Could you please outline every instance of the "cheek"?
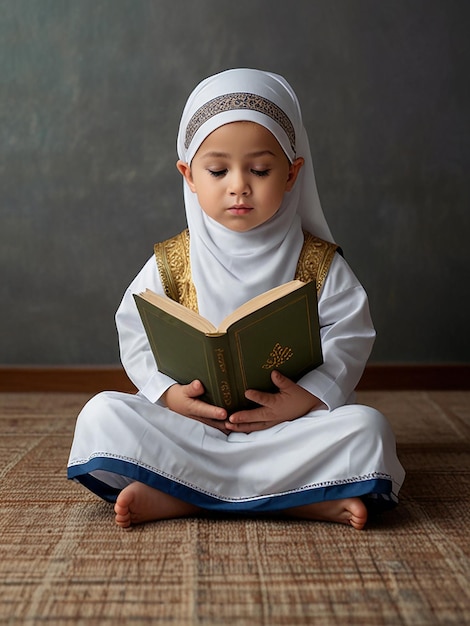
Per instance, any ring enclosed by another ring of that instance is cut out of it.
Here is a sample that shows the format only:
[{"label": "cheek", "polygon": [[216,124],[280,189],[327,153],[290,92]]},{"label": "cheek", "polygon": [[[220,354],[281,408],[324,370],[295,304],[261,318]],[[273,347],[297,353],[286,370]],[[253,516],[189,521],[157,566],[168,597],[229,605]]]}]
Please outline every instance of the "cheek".
[{"label": "cheek", "polygon": [[280,182],[276,185],[276,186],[272,188],[269,194],[269,198],[271,203],[275,204],[279,207],[283,199],[285,192],[285,185]]},{"label": "cheek", "polygon": [[218,195],[214,189],[209,189],[205,188],[203,189],[199,188],[197,195],[199,203],[205,212],[213,210],[214,206],[218,205],[220,201],[218,201]]}]

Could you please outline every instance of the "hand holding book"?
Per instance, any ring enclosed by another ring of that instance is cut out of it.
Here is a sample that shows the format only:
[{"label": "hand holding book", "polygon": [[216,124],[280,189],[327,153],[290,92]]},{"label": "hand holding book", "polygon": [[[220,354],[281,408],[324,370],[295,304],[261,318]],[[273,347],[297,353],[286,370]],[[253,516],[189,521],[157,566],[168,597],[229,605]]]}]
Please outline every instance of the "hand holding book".
[{"label": "hand holding book", "polygon": [[294,382],[322,363],[322,358],[315,284],[295,280],[271,290],[251,300],[235,311],[217,328],[201,316],[165,296],[160,296],[148,290],[134,297],[159,370],[184,385],[198,379],[203,384],[205,393],[202,399],[210,404],[226,409],[228,416],[239,410],[257,406],[244,395],[247,389],[270,393],[278,391],[271,378],[272,371],[277,370]]},{"label": "hand holding book", "polygon": [[186,385],[178,384],[173,385],[163,394],[162,399],[168,408],[180,414],[195,420],[200,421],[221,431],[225,434],[231,433],[226,427],[226,423],[228,416],[226,410],[203,401],[201,398],[205,392],[204,386],[199,380],[195,380]]},{"label": "hand holding book", "polygon": [[271,377],[278,390],[276,393],[270,393],[251,390],[246,391],[247,398],[258,404],[259,408],[239,411],[230,417],[226,427],[230,431],[248,433],[269,428],[282,422],[291,421],[303,416],[322,403],[318,398],[279,372],[274,370]]},{"label": "hand holding book", "polygon": [[216,428],[227,435],[231,432],[239,432],[248,433],[269,428],[277,424],[287,421],[292,421],[304,415],[320,404],[320,400],[279,372],[274,370],[271,377],[278,390],[274,393],[247,390],[246,397],[257,404],[258,408],[243,410],[233,414],[228,418],[226,411],[202,401],[198,398],[203,394],[204,390],[201,381],[193,381],[188,385],[173,385],[164,395],[165,402],[169,408],[185,416]]}]

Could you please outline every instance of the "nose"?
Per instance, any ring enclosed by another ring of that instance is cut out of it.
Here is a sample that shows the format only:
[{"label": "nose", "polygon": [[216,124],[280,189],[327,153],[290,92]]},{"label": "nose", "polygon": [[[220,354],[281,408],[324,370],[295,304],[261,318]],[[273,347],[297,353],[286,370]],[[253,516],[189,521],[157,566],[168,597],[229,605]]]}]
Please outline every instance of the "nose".
[{"label": "nose", "polygon": [[233,171],[230,176],[228,187],[228,191],[231,196],[246,196],[250,193],[250,189],[249,184],[247,178],[242,171]]}]

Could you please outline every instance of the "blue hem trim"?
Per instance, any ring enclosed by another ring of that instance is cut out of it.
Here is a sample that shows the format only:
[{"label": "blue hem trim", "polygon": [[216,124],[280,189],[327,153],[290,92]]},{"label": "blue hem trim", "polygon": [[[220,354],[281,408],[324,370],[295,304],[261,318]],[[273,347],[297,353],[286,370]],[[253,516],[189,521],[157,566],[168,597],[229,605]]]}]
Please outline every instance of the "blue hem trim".
[{"label": "blue hem trim", "polygon": [[112,487],[90,475],[90,472],[98,470],[108,471],[145,484],[201,508],[213,511],[240,513],[244,512],[257,513],[280,511],[288,508],[343,498],[361,497],[367,505],[370,497],[371,508],[378,509],[393,508],[398,502],[392,494],[392,480],[380,478],[322,487],[315,487],[278,495],[263,496],[236,501],[229,501],[220,499],[158,474],[148,469],[120,459],[97,457],[83,464],[69,467],[67,474],[69,479],[77,481],[101,498],[109,502],[115,502],[120,490]]}]

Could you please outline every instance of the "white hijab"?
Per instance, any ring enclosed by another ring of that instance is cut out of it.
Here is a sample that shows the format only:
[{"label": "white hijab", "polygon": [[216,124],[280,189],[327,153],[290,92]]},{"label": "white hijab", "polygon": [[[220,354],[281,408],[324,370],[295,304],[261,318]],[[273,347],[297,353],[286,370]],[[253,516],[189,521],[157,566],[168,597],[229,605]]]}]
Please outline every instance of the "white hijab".
[{"label": "white hijab", "polygon": [[177,140],[178,157],[189,164],[205,138],[220,126],[234,121],[252,121],[260,124],[273,133],[291,162],[299,156],[305,160],[293,189],[285,194],[281,207],[271,219],[250,231],[242,233],[231,231],[207,216],[200,207],[197,196],[184,181],[184,196],[188,227],[190,232],[190,256],[193,281],[197,291],[199,312],[216,325],[228,314],[249,299],[294,277],[298,259],[303,243],[302,228],[323,239],[334,241],[322,211],[316,186],[309,144],[296,95],[286,80],[276,74],[250,69],[233,69],[211,76],[200,83],[189,97],[183,112]]}]

